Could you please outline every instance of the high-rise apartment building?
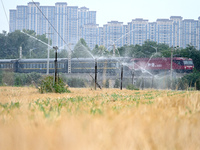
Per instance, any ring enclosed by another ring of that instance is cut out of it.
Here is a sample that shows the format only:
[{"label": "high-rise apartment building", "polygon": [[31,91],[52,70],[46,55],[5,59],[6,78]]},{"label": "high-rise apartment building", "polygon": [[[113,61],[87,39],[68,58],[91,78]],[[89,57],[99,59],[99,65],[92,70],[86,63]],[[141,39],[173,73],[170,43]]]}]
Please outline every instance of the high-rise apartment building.
[{"label": "high-rise apartment building", "polygon": [[84,36],[84,31],[85,25],[96,25],[96,11],[89,11],[89,8],[85,7],[82,7],[78,9],[78,37],[79,35],[78,39],[83,38]]},{"label": "high-rise apartment building", "polygon": [[[56,35],[55,37],[56,34],[53,29],[51,25],[50,25],[51,23],[54,27],[55,25],[55,7],[51,6],[41,6],[40,8],[42,12],[44,15],[45,16],[41,15],[40,16],[40,26],[39,33],[37,34],[43,35],[41,34],[46,34],[46,37],[50,37],[48,38],[52,39],[52,42],[56,41],[56,37],[55,39]],[[49,18],[48,19],[47,21],[45,17]],[[53,45],[56,45],[56,43],[53,43]]]},{"label": "high-rise apartment building", "polygon": [[148,20],[140,19],[142,18],[136,18],[138,19],[133,19],[131,23],[130,21],[128,24],[128,30],[129,34],[128,35],[128,43],[134,45],[138,44],[141,45],[148,39],[147,35],[148,31],[147,28],[148,30]]},{"label": "high-rise apartment building", "polygon": [[147,35],[148,35],[147,39],[151,41],[156,41],[156,37],[157,33],[156,35],[157,27],[157,26],[156,22],[152,22],[148,23],[148,31]]},{"label": "high-rise apartment building", "polygon": [[75,45],[79,39],[78,38],[78,7],[76,6],[68,6],[67,9],[67,38],[66,42]]},{"label": "high-rise apartment building", "polygon": [[172,31],[173,21],[168,19],[157,19],[156,38],[156,42],[158,43],[162,43],[166,44],[170,46],[172,46]]},{"label": "high-rise apartment building", "polygon": [[100,46],[101,46],[105,45],[103,44],[104,42],[104,32],[103,27],[99,27],[98,30],[98,36],[99,34],[98,43],[96,43]]},{"label": "high-rise apartment building", "polygon": [[109,22],[105,25],[103,26],[104,34],[104,45],[106,48],[111,47],[112,47],[113,44],[116,47],[121,47],[123,44],[124,46],[123,41],[123,22],[114,21],[110,21],[112,22]]},{"label": "high-rise apartment building", "polygon": [[20,30],[27,29],[28,27],[28,7],[26,6],[17,6],[17,10],[16,17],[17,17],[16,24],[16,28]]},{"label": "high-rise apartment building", "polygon": [[38,34],[46,34],[47,37],[50,36],[53,45],[60,47],[68,44],[73,45],[77,43],[80,38],[84,38],[90,48],[93,49],[96,44],[105,46],[107,48],[112,49],[112,45],[115,45],[115,47],[120,47],[126,45],[135,45],[137,44],[142,45],[146,40],[154,41],[158,43],[164,43],[170,46],[176,47],[180,47],[185,48],[189,44],[199,49],[200,49],[200,16],[197,20],[191,19],[187,19],[183,20],[182,16],[171,16],[170,19],[159,19],[155,22],[150,22],[147,20],[140,18],[134,19],[126,25],[123,24],[123,22],[113,21],[109,22],[101,27],[100,28],[96,22],[96,11],[91,11],[86,7],[70,6],[65,2],[60,2],[55,4],[55,6],[40,6],[40,2],[29,2],[27,6],[21,5],[17,6],[15,10],[10,10],[10,26],[9,28],[10,32],[14,32],[16,30],[24,30],[22,29],[34,30]]},{"label": "high-rise apartment building", "polygon": [[55,32],[56,41],[52,42],[58,45],[56,46],[63,46],[67,44],[68,43],[64,43],[67,41],[67,22],[68,24],[67,19],[67,3],[56,3],[55,6],[55,27],[57,31],[60,34],[56,34]]},{"label": "high-rise apartment building", "polygon": [[17,28],[16,29],[16,24],[17,20],[16,22],[17,18],[17,13],[16,15],[17,11],[15,10],[10,10],[9,13],[9,19],[10,17],[9,23],[10,27],[9,25],[9,30],[10,32],[14,32]]},{"label": "high-rise apartment building", "polygon": [[183,40],[182,45],[183,48],[187,47],[188,44],[193,46],[197,47],[197,46],[199,42],[198,40],[197,42],[198,38],[198,34],[197,36],[198,30],[198,22],[197,20],[189,19],[185,19],[185,21],[184,19],[182,23],[183,25],[183,29],[182,33],[183,37],[182,42]]},{"label": "high-rise apartment building", "polygon": [[91,50],[96,46],[94,45],[97,45],[99,41],[99,35],[98,26],[100,25],[96,24],[86,24],[88,25],[84,25],[83,37],[86,42],[88,46]]},{"label": "high-rise apartment building", "polygon": [[180,16],[172,16],[171,15],[170,20],[174,21],[172,23],[172,46],[175,47],[180,47],[182,44],[182,19],[184,19]]},{"label": "high-rise apartment building", "polygon": [[[28,28],[26,28],[24,29],[34,30],[38,35],[40,31],[40,12],[38,8],[36,7],[40,7],[40,3],[36,2],[37,3],[29,2],[28,5],[28,10],[27,8],[28,16],[27,18],[28,22]],[[23,14],[25,15],[27,14],[24,10]],[[19,20],[17,20],[17,22],[21,21]],[[19,23],[17,23],[18,26]],[[20,27],[19,29],[21,30]],[[17,10],[18,12],[18,9]],[[25,27],[25,24],[24,25]]]},{"label": "high-rise apartment building", "polygon": [[197,35],[198,35],[197,39],[198,43],[197,42],[198,46],[197,44],[197,49],[200,50],[200,16],[198,19],[198,26]]}]

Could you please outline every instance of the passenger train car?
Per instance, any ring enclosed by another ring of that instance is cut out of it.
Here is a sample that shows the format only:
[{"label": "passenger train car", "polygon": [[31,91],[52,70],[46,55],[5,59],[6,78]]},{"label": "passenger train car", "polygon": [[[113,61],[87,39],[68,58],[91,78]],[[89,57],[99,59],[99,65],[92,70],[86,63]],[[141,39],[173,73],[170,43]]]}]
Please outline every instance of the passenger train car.
[{"label": "passenger train car", "polygon": [[[46,73],[47,71],[47,59],[20,59],[6,60],[2,59],[4,60],[0,60],[0,69],[7,70],[11,70],[18,73],[28,73],[33,72],[42,73]],[[94,73],[95,71],[95,60],[91,58],[72,58],[71,61],[71,73]],[[109,75],[115,75],[119,73],[120,62],[116,59],[108,58],[99,58],[101,59],[97,59],[97,63],[98,73],[105,73]],[[57,58],[57,71],[61,73],[68,73],[69,69],[68,68],[68,63],[69,63],[68,59],[63,59],[59,58],[58,60]],[[55,71],[55,64],[54,59],[49,59],[49,73],[54,73]]]}]

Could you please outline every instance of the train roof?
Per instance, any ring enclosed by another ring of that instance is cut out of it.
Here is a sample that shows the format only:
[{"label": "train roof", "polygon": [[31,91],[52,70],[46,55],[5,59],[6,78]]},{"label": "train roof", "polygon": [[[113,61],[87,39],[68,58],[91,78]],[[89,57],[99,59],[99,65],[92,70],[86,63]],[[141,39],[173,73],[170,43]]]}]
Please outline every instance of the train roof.
[{"label": "train roof", "polygon": [[16,59],[0,59],[0,62],[5,62],[3,63],[9,62],[16,61]]},{"label": "train roof", "polygon": [[[171,58],[169,57],[158,57],[154,58],[135,58],[131,59],[132,61],[137,60],[143,60],[148,61],[149,59],[154,60],[171,60]],[[191,58],[177,57],[173,57],[173,60],[193,60]]]},{"label": "train roof", "polygon": [[[19,59],[18,62],[45,62],[48,60],[46,59]],[[66,59],[60,58],[56,59],[59,61],[65,60]],[[55,59],[54,58],[50,58],[49,61],[54,61]]]}]

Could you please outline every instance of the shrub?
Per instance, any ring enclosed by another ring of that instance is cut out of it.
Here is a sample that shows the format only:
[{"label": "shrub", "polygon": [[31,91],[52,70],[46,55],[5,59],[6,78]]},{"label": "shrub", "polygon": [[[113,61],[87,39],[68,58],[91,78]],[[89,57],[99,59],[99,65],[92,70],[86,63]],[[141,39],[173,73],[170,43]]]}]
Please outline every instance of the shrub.
[{"label": "shrub", "polygon": [[58,82],[56,83],[54,83],[54,77],[52,76],[48,76],[44,77],[44,79],[42,79],[39,89],[40,93],[46,93],[50,92],[59,93],[67,93],[65,92],[69,93],[70,91],[69,92],[68,88],[61,78],[58,78]]},{"label": "shrub", "polygon": [[134,84],[130,84],[128,85],[127,85],[126,89],[131,90],[140,90],[133,85]]},{"label": "shrub", "polygon": [[196,85],[196,89],[199,90],[200,88],[200,83],[199,85],[200,79],[200,72],[196,71],[192,72],[194,73],[188,74],[183,77],[178,81],[179,87],[179,89],[185,90],[189,87],[195,87],[195,83]]},{"label": "shrub", "polygon": [[41,80],[42,75],[38,73],[33,72],[31,73],[15,73],[14,76],[14,86],[18,86],[31,85],[32,83],[37,84],[39,83],[39,80]]}]

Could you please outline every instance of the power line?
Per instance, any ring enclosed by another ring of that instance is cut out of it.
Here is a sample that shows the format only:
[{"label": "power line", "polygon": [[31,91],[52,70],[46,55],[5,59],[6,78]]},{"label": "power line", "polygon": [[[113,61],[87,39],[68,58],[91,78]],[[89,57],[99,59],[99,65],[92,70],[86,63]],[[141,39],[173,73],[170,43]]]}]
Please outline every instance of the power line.
[{"label": "power line", "polygon": [[9,22],[6,12],[3,1],[1,0],[2,6],[7,20],[8,26],[9,24]]}]

